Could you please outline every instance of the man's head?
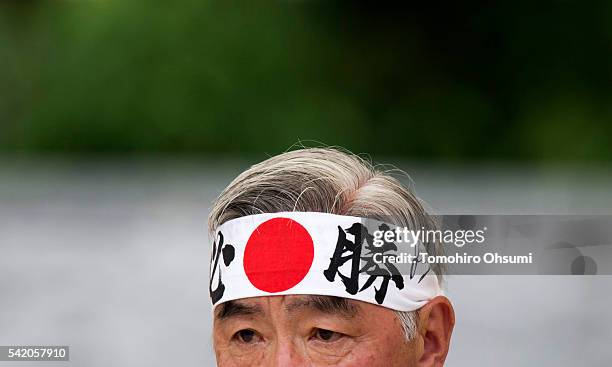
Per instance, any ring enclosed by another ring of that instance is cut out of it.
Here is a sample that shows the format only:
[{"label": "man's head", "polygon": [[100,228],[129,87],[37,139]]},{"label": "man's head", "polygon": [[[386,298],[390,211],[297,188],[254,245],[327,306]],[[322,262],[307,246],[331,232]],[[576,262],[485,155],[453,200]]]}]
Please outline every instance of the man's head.
[{"label": "man's head", "polygon": [[[223,367],[238,366],[384,366],[388,367],[421,366],[442,366],[445,359],[454,322],[452,306],[445,297],[435,297],[418,311],[400,312],[362,301],[332,296],[294,294],[281,296],[267,296],[238,299],[222,303],[215,308],[214,323],[214,342],[218,365]],[[229,220],[262,213],[293,212],[317,212],[374,219],[412,228],[430,227],[432,221],[417,198],[388,173],[379,170],[357,156],[332,149],[302,149],[278,155],[252,167],[240,175],[225,189],[216,202],[210,216],[209,227],[211,233]],[[427,251],[436,252],[438,248],[431,246]],[[433,268],[435,272],[441,277],[441,269]]]}]

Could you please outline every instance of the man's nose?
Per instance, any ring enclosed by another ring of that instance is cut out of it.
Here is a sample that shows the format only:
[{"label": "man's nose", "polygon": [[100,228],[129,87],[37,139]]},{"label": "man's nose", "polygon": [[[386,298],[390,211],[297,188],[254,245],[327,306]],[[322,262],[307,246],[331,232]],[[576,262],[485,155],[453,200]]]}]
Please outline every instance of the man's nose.
[{"label": "man's nose", "polygon": [[288,342],[279,342],[275,348],[275,352],[271,366],[276,367],[305,367],[310,365],[307,360],[306,356],[299,350],[294,343]]}]

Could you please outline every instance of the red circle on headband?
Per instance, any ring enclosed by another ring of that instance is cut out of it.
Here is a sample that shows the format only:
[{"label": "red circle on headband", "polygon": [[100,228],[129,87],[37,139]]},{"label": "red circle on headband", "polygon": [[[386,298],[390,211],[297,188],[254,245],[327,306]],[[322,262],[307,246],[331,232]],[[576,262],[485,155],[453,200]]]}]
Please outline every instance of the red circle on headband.
[{"label": "red circle on headband", "polygon": [[250,282],[258,289],[266,292],[275,293],[290,289],[302,281],[309,271],[314,257],[314,247],[312,239],[307,230],[300,223],[288,218],[273,218],[262,223],[253,231],[246,245],[243,262],[245,272]]}]

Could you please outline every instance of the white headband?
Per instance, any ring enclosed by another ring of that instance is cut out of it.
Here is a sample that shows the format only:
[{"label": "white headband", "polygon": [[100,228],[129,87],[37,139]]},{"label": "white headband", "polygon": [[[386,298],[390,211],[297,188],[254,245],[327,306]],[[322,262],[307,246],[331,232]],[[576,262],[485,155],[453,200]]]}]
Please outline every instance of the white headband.
[{"label": "white headband", "polygon": [[382,247],[374,247],[371,242],[372,237],[364,223],[374,221],[363,218],[311,212],[282,212],[246,216],[228,221],[215,230],[211,255],[210,284],[210,294],[213,307],[224,302],[243,298],[280,295],[325,295],[353,299],[383,306],[398,311],[413,311],[419,309],[434,297],[442,293],[436,275],[425,272],[425,276],[401,275],[393,265],[387,264],[380,265],[369,260],[373,252],[387,251]]}]

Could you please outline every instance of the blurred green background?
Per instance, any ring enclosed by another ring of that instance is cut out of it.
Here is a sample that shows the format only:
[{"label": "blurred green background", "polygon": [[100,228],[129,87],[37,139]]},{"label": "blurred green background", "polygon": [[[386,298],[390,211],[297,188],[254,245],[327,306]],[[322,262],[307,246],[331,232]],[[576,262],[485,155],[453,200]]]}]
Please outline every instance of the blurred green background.
[{"label": "blurred green background", "polygon": [[102,154],[184,154],[208,156],[277,153],[301,139],[343,146],[354,151],[439,161],[612,162],[612,1],[491,2],[390,4],[317,1],[291,1],[258,3],[184,0],[170,2],[98,0],[48,1],[22,0],[0,2],[0,151],[9,154],[33,153]]}]

